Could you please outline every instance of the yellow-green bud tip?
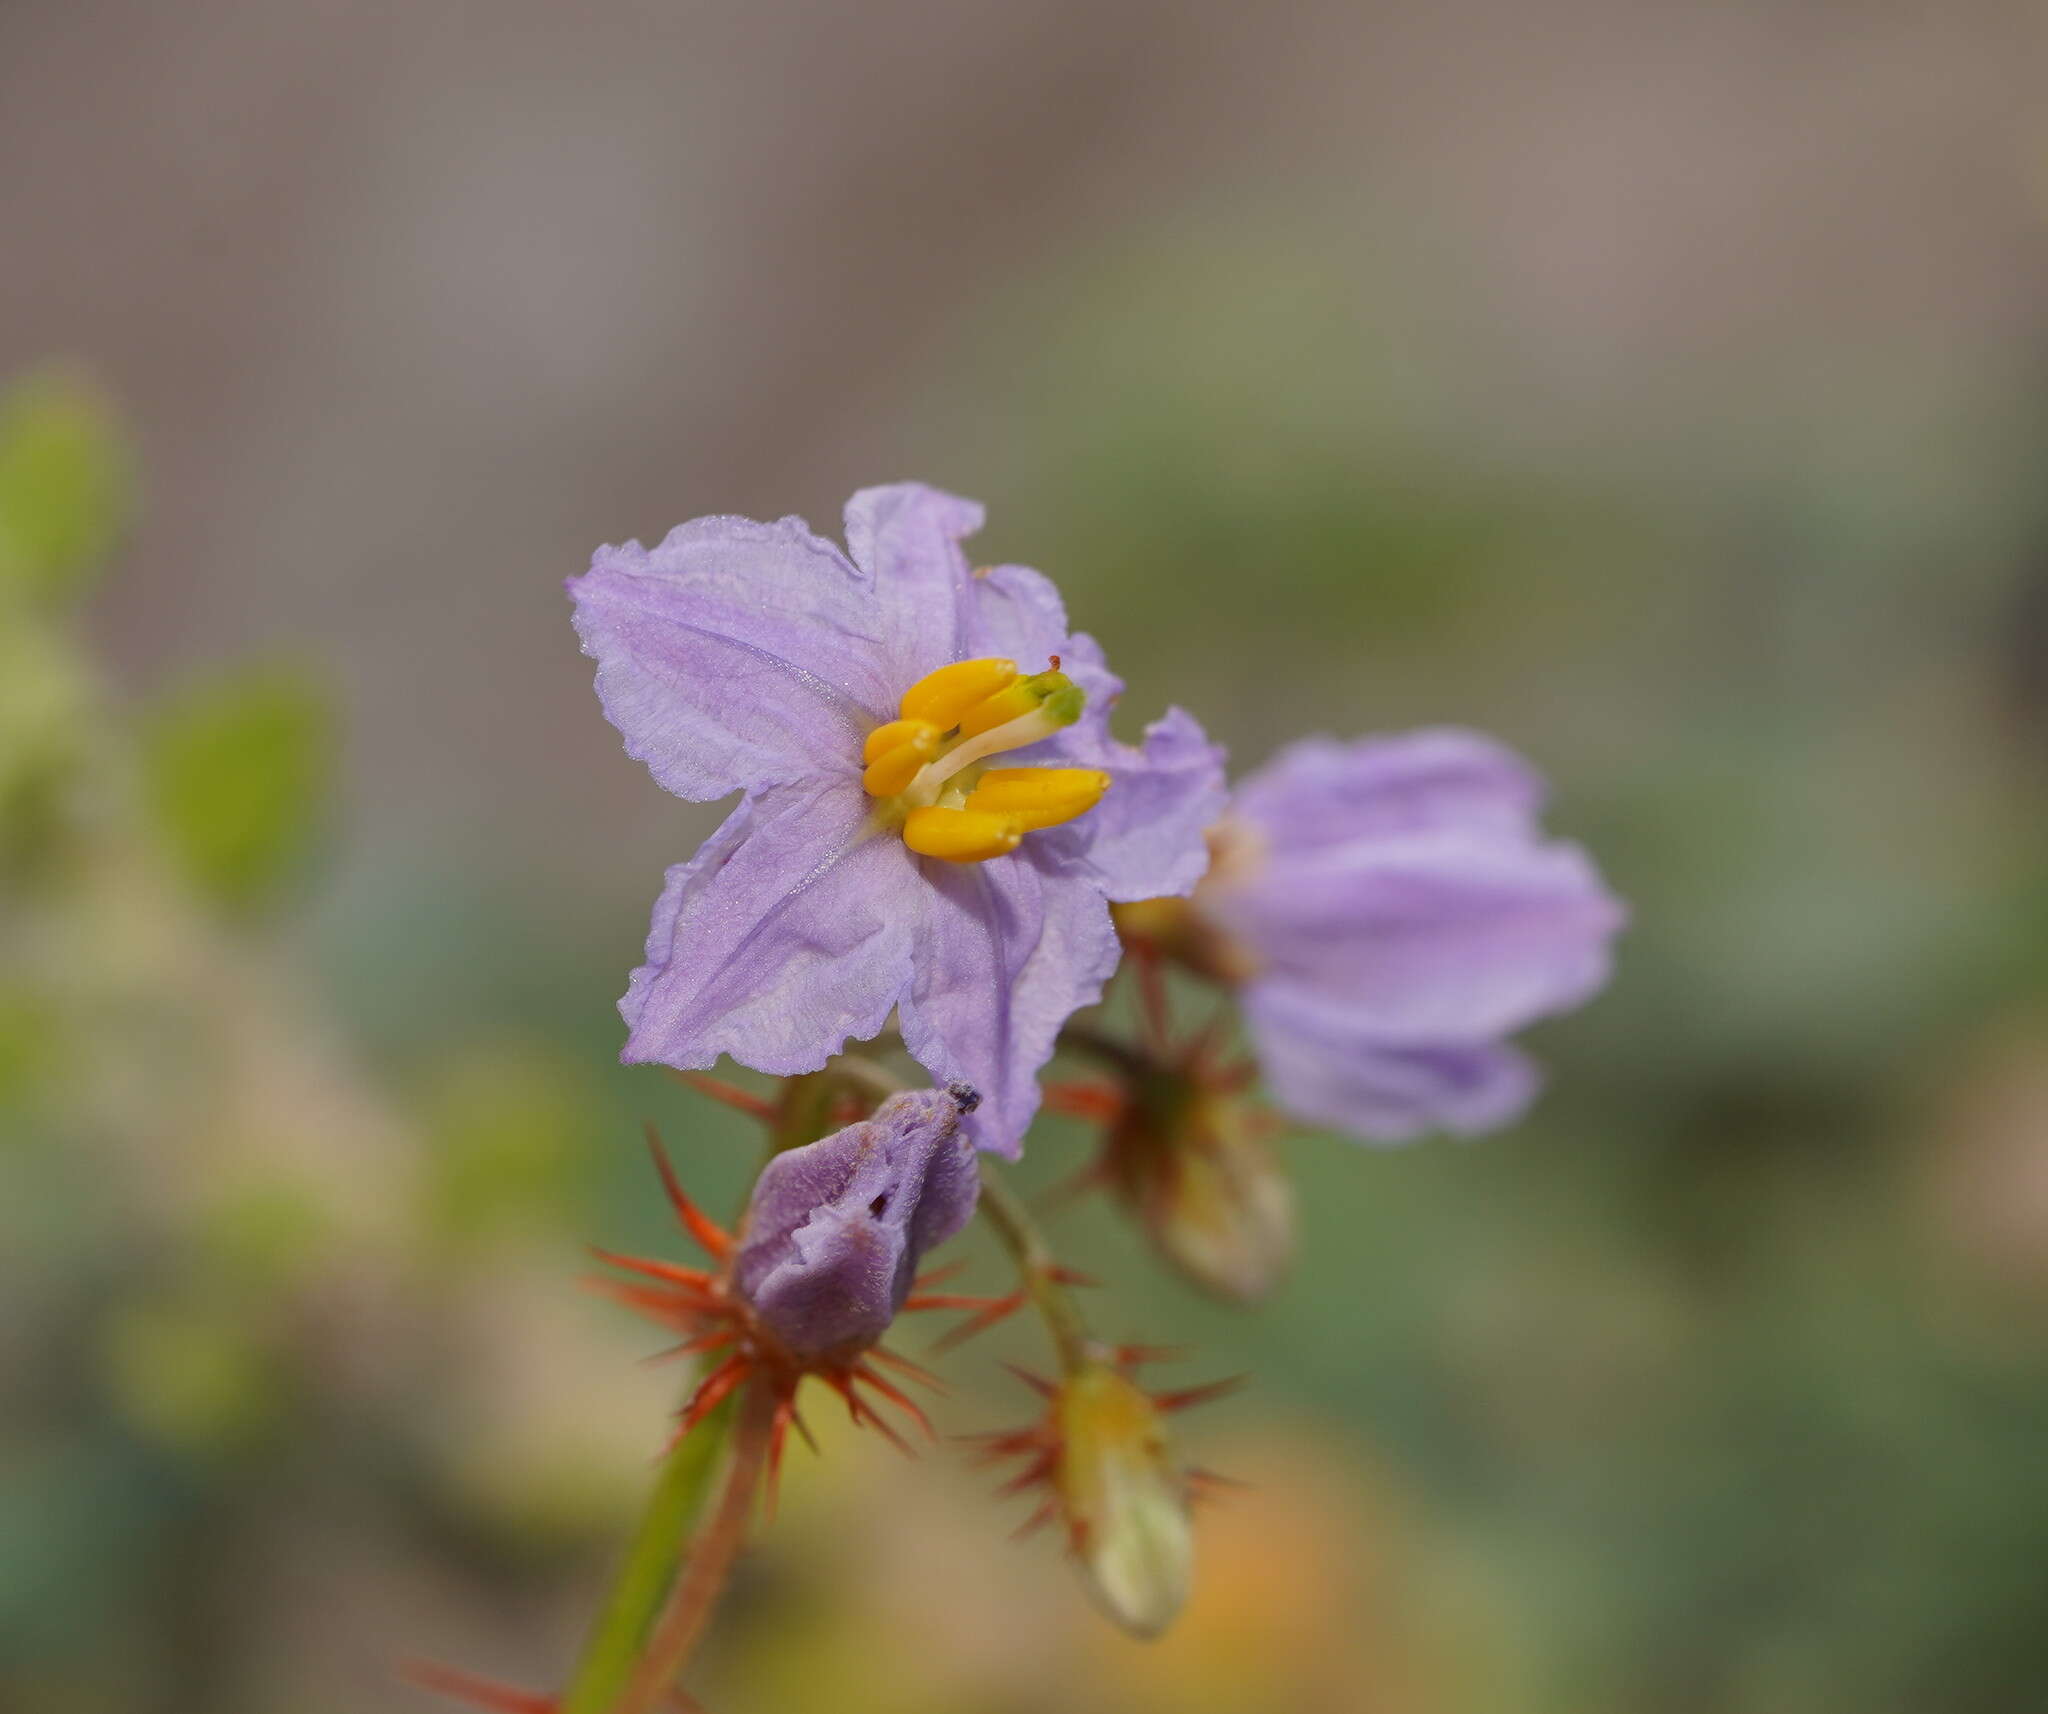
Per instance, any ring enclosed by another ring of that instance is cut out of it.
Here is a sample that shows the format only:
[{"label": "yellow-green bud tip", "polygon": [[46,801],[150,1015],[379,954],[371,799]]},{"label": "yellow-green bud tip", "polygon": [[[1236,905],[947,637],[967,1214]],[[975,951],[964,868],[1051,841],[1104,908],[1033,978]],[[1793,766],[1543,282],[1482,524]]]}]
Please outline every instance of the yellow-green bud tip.
[{"label": "yellow-green bud tip", "polygon": [[1087,1586],[1107,1616],[1135,1637],[1152,1638],[1164,1633],[1185,1606],[1192,1583],[1193,1545],[1186,1475],[1174,1462],[1160,1409],[1141,1388],[1109,1365],[1092,1361],[1068,1374],[1054,1407],[1061,1448],[1055,1479],[1075,1558]]}]

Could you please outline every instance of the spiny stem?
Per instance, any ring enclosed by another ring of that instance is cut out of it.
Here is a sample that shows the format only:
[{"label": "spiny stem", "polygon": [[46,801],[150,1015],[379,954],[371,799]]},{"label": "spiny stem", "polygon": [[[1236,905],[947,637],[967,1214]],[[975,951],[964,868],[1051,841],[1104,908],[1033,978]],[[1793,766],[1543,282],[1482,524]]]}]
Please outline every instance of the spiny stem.
[{"label": "spiny stem", "polygon": [[635,1536],[560,1705],[560,1714],[609,1714],[628,1684],[643,1644],[677,1578],[678,1565],[708,1491],[734,1415],[734,1403],[730,1399],[717,1408],[667,1455]]},{"label": "spiny stem", "polygon": [[1148,948],[1134,949],[1133,960],[1137,977],[1142,1028],[1147,1047],[1161,1059],[1167,1056],[1171,1038],[1170,1003],[1163,965],[1157,953]]},{"label": "spiny stem", "polygon": [[1048,1329],[1064,1369],[1073,1370],[1089,1356],[1092,1341],[1077,1305],[1060,1281],[1054,1255],[1022,1201],[1000,1180],[990,1162],[982,1161],[982,1187],[978,1206],[1016,1262],[1024,1287]]},{"label": "spiny stem", "polygon": [[1144,1052],[1120,1039],[1091,1025],[1070,1023],[1061,1032],[1059,1045],[1063,1048],[1083,1052],[1133,1078],[1143,1078],[1156,1074],[1156,1062]]},{"label": "spiny stem", "polygon": [[757,1381],[742,1389],[728,1467],[718,1505],[699,1533],[624,1691],[610,1706],[610,1714],[649,1714],[667,1695],[705,1629],[745,1537],[749,1515],[766,1464],[777,1406],[776,1394],[770,1385]]}]

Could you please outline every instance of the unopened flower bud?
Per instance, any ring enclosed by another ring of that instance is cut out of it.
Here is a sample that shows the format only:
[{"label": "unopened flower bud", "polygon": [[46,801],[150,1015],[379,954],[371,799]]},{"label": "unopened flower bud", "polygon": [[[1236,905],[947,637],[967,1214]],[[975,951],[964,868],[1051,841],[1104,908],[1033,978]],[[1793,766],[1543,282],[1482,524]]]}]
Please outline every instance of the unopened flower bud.
[{"label": "unopened flower bud", "polygon": [[1258,961],[1245,944],[1221,931],[1185,897],[1165,897],[1111,905],[1113,920],[1124,943],[1135,951],[1171,960],[1199,976],[1224,986],[1235,986],[1253,979],[1258,973]]},{"label": "unopened flower bud", "polygon": [[961,1229],[972,1214],[979,1190],[978,1160],[959,1123],[980,1101],[972,1089],[959,1086],[891,1095],[870,1118],[771,1159],[756,1184],[734,1266],[733,1289],[751,1306],[758,1325],[802,1363],[845,1362],[880,1338],[903,1305],[923,1254]]},{"label": "unopened flower bud", "polygon": [[1273,1288],[1291,1259],[1295,1235],[1292,1185],[1276,1158],[1254,1133],[1255,1115],[1242,1097],[1181,1072],[1161,1071],[1141,1081],[1111,1128],[1103,1165],[1110,1184],[1161,1251],[1196,1283],[1225,1299],[1242,1302],[1260,1300]]},{"label": "unopened flower bud", "polygon": [[1144,1390],[1107,1363],[1087,1362],[1071,1372],[1061,1384],[1052,1409],[1059,1452],[1051,1476],[1068,1527],[1069,1543],[1088,1587],[1108,1616],[1137,1637],[1161,1635],[1186,1604],[1192,1579],[1193,1546],[1187,1475],[1173,1458],[1161,1410]]}]

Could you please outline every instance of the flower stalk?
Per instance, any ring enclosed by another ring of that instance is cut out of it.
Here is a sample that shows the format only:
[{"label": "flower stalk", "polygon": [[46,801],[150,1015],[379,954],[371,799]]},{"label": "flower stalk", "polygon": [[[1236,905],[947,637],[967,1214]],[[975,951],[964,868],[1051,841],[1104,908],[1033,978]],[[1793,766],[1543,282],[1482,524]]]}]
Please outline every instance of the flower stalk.
[{"label": "flower stalk", "polygon": [[667,1453],[635,1535],[560,1704],[560,1714],[611,1714],[633,1679],[642,1650],[678,1580],[682,1557],[721,1461],[737,1405],[728,1399]]},{"label": "flower stalk", "polygon": [[1065,1281],[1072,1277],[1055,1261],[1052,1251],[1024,1204],[984,1160],[979,1207],[1018,1267],[1023,1289],[1044,1322],[1064,1370],[1074,1371],[1089,1359],[1093,1342]]},{"label": "flower stalk", "polygon": [[609,1705],[609,1714],[650,1714],[669,1693],[705,1631],[745,1538],[749,1515],[765,1474],[780,1401],[774,1388],[758,1382],[743,1389],[737,1407],[722,1491],[716,1509],[698,1534],[622,1694]]}]

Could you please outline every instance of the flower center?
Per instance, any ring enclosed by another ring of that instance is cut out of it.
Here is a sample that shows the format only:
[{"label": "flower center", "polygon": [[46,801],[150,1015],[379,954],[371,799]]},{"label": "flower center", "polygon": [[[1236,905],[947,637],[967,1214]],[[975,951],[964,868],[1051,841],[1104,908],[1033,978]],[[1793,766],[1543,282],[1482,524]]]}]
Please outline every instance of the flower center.
[{"label": "flower center", "polygon": [[986,758],[1043,740],[1077,720],[1085,704],[1085,692],[1062,673],[1054,656],[1050,671],[1026,676],[1008,659],[988,658],[952,663],[926,675],[903,694],[897,719],[874,729],[865,740],[863,786],[883,814],[899,822],[904,843],[921,855],[962,863],[983,861],[1013,851],[1025,833],[1070,821],[1092,808],[1111,784],[1108,773],[1084,768],[984,768]]}]

